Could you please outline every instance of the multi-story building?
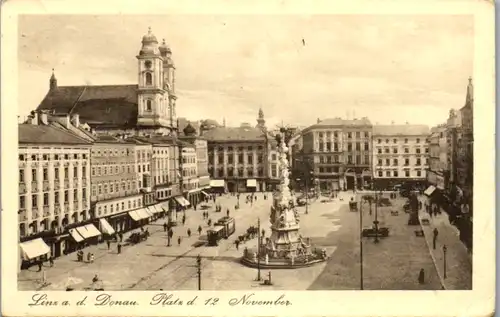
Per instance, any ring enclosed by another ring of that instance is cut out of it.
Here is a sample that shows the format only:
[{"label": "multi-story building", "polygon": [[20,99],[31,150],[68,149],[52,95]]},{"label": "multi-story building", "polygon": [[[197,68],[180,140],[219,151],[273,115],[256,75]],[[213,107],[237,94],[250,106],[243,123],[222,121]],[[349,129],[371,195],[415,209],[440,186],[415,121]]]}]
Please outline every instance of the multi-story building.
[{"label": "multi-story building", "polygon": [[403,183],[413,185],[419,187],[424,187],[426,182],[426,171],[428,167],[428,162],[429,148],[427,142],[429,131],[429,127],[424,125],[412,125],[408,124],[400,125],[393,124],[389,125],[373,125],[373,155],[374,185],[376,189],[389,188],[394,185]]},{"label": "multi-story building", "polygon": [[49,91],[38,107],[39,110],[49,110],[58,114],[79,114],[82,121],[87,124],[98,134],[113,134],[146,135],[155,133],[174,134],[177,129],[175,78],[175,65],[172,58],[172,51],[164,42],[160,45],[150,29],[142,39],[142,45],[137,58],[138,85],[113,85],[97,86],[93,85],[77,86],[58,86],[58,81],[53,73],[50,79]]},{"label": "multi-story building", "polygon": [[179,137],[179,139],[194,146],[196,157],[198,185],[197,189],[191,189],[189,194],[191,203],[196,207],[197,203],[202,201],[209,195],[203,190],[210,189],[210,176],[208,172],[208,145],[207,140],[203,137],[199,135],[200,130],[195,128],[189,122],[183,130],[183,135]]},{"label": "multi-story building", "polygon": [[127,231],[139,225],[152,216],[143,207],[143,196],[139,191],[138,173],[136,171],[136,161],[135,144],[110,136],[101,135],[95,138],[91,153],[91,201],[93,218],[99,219],[99,227],[102,233],[112,235],[118,232]]},{"label": "multi-story building", "polygon": [[72,249],[75,243],[67,233],[70,227],[83,224],[90,219],[90,153],[91,143],[86,140],[53,125],[49,121],[46,113],[33,112],[26,123],[19,125],[19,208],[18,212],[19,222],[19,232],[21,244],[21,252],[24,260],[29,261],[48,254],[54,258]]},{"label": "multi-story building", "polygon": [[203,136],[207,139],[208,145],[208,168],[211,179],[211,186],[213,190],[221,189],[233,192],[264,191],[268,189],[269,179],[267,175],[268,161],[268,150],[269,146],[267,133],[259,128],[255,128],[248,125],[243,125],[239,127],[216,127],[204,132]]},{"label": "multi-story building", "polygon": [[297,158],[303,168],[311,170],[302,172],[303,175],[308,175],[312,171],[312,177],[317,179],[321,190],[342,190],[366,187],[370,185],[372,176],[371,167],[371,143],[372,125],[367,118],[349,120],[338,118],[322,120],[302,131],[302,152]]},{"label": "multi-story building", "polygon": [[428,138],[429,156],[428,154],[429,162],[429,167],[427,173],[427,181],[429,184],[434,186],[441,191],[443,191],[447,188],[448,168],[446,129],[446,125],[443,124],[431,129],[431,134]]},{"label": "multi-story building", "polygon": [[457,177],[457,159],[458,141],[461,137],[461,114],[454,109],[449,110],[449,116],[446,123],[447,157],[448,164],[447,181],[447,192],[451,191],[451,185],[456,183]]},{"label": "multi-story building", "polygon": [[200,196],[201,195],[199,187],[198,170],[197,157],[197,153],[195,145],[187,142],[182,141],[178,141],[180,151],[181,155],[181,165],[182,187],[182,191],[184,196],[188,201],[190,206],[195,206],[201,201]]}]

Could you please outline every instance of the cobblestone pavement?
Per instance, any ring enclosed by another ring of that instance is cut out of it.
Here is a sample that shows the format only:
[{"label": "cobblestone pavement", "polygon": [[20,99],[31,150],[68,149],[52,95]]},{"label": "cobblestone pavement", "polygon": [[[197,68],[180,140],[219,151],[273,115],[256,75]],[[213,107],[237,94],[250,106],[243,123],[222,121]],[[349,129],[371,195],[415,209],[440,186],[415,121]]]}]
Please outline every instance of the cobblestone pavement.
[{"label": "cobblestone pavement", "polygon": [[[437,268],[440,277],[446,289],[451,290],[472,290],[472,259],[466,248],[459,238],[459,233],[458,229],[449,223],[448,215],[443,209],[441,214],[431,217],[424,211],[420,211],[420,219],[429,219],[430,224],[422,226],[428,246],[429,251]],[[434,228],[438,228],[438,237],[436,241],[436,249],[433,249],[433,232]],[[447,248],[446,259],[446,279],[445,276],[445,268],[443,247],[445,244]]]},{"label": "cobblestone pavement", "polygon": [[[381,226],[387,226],[390,231],[389,237],[380,239],[379,243],[375,244],[373,238],[363,238],[363,288],[367,290],[441,290],[440,280],[430,255],[424,237],[415,237],[414,230],[420,227],[407,226],[408,215],[401,210],[405,200],[399,199],[391,200],[394,206],[378,208],[378,218]],[[360,252],[359,212],[350,212],[348,206],[343,206],[337,215],[342,226],[339,230],[330,234],[326,239],[338,245],[334,255],[329,261],[325,269],[309,288],[314,290],[327,289],[345,290],[350,289],[360,289],[361,285],[360,278]],[[370,217],[368,204],[362,207],[363,217],[363,228],[371,227],[375,214],[374,207]],[[419,284],[417,279],[420,268],[425,270],[425,284]],[[392,216],[390,210],[399,210],[399,216]]]}]

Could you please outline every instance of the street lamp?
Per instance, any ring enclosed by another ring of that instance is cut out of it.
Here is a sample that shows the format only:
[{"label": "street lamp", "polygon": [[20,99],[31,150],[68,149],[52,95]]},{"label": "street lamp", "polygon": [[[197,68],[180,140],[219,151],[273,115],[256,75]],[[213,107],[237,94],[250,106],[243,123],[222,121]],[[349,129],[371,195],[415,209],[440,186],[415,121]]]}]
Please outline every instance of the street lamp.
[{"label": "street lamp", "polygon": [[447,273],[446,268],[447,270],[446,260],[447,248],[445,244],[443,247],[444,263],[443,262],[444,270],[444,279],[448,278],[447,277]]},{"label": "street lamp", "polygon": [[[363,203],[361,200],[360,205],[360,225],[359,223],[360,231],[360,289],[362,290],[364,289],[363,280],[363,242],[362,244],[363,236],[363,212],[362,205],[363,207]],[[371,203],[370,206],[371,208]]]},{"label": "street lamp", "polygon": [[379,225],[378,216],[378,206],[379,196],[376,190],[375,193],[375,219],[373,222],[375,229],[375,236],[374,243],[379,243],[378,230],[378,223]]},{"label": "street lamp", "polygon": [[257,263],[257,276],[256,281],[261,281],[261,274],[260,261],[261,251],[260,253],[261,245],[261,235],[260,222],[260,218],[258,218],[258,223],[257,221],[258,229],[258,238]]}]

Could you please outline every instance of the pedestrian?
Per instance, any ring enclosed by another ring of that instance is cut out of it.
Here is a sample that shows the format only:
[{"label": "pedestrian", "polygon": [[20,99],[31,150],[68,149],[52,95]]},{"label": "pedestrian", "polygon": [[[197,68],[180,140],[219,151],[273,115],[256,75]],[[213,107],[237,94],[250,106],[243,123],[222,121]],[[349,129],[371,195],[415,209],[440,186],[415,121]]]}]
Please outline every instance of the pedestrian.
[{"label": "pedestrian", "polygon": [[198,228],[198,232],[200,236],[201,235],[202,229],[201,224]]},{"label": "pedestrian", "polygon": [[92,282],[95,283],[99,281],[98,275],[97,277],[97,274],[93,277]]},{"label": "pedestrian", "polygon": [[121,243],[118,243],[117,246],[117,250],[118,254],[122,254],[121,253],[122,246]]},{"label": "pedestrian", "polygon": [[120,242],[124,241],[123,240],[123,234],[121,233],[119,234]]},{"label": "pedestrian", "polygon": [[38,272],[42,271],[43,263],[41,260],[39,261],[38,262]]},{"label": "pedestrian", "polygon": [[210,218],[207,222],[208,226],[211,226],[212,222],[212,221]]},{"label": "pedestrian", "polygon": [[90,262],[91,257],[91,253],[89,252],[87,255],[87,262]]},{"label": "pedestrian", "polygon": [[110,240],[105,241],[107,242],[107,247],[109,251],[110,248],[110,243],[111,245]]},{"label": "pedestrian", "polygon": [[191,235],[191,231],[188,227],[187,232],[189,238]]},{"label": "pedestrian", "polygon": [[230,212],[228,208],[226,213],[227,215],[227,217],[229,217]]},{"label": "pedestrian", "polygon": [[54,265],[54,261],[52,257],[50,257],[49,260],[50,267],[53,267]]},{"label": "pedestrian", "polygon": [[181,237],[179,236],[177,240],[178,240],[178,244],[180,247],[181,241]]},{"label": "pedestrian", "polygon": [[420,284],[424,284],[425,282],[425,276],[424,269],[422,268],[419,273],[418,278],[419,285]]},{"label": "pedestrian", "polygon": [[164,231],[165,233],[167,230],[167,225],[166,221],[163,225]]},{"label": "pedestrian", "polygon": [[239,246],[240,242],[237,238],[237,240],[235,240],[235,245],[237,250],[239,250]]},{"label": "pedestrian", "polygon": [[436,249],[436,243],[438,235],[438,233],[439,233],[437,228],[434,228],[433,233],[433,249]]},{"label": "pedestrian", "polygon": [[95,254],[90,254],[90,263],[93,263],[95,258],[94,255]]},{"label": "pedestrian", "polygon": [[183,225],[185,225],[186,219],[186,217],[184,213],[182,220]]}]

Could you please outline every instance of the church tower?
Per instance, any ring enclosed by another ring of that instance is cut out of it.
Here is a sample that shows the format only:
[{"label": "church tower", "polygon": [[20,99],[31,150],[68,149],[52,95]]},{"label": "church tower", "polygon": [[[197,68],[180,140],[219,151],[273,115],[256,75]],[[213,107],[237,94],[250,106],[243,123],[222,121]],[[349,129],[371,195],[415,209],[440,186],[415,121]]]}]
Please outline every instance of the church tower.
[{"label": "church tower", "polygon": [[261,129],[265,129],[265,123],[264,114],[262,108],[259,108],[257,123],[257,125],[256,127]]},{"label": "church tower", "polygon": [[142,38],[142,48],[137,56],[138,64],[138,120],[137,124],[139,127],[156,129],[170,126],[168,111],[168,100],[166,92],[164,88],[163,67],[163,58],[160,53],[158,46],[158,42],[156,38],[152,33],[151,28],[149,28],[148,33]]},{"label": "church tower", "polygon": [[50,90],[58,89],[57,88],[57,80],[54,73],[54,69],[52,69],[52,74],[50,78],[50,87],[49,85]]},{"label": "church tower", "polygon": [[166,43],[164,39],[160,47],[159,46],[160,53],[163,59],[163,79],[164,83],[163,87],[168,93],[168,98],[167,103],[169,122],[170,127],[174,130],[177,130],[178,126],[177,125],[176,104],[175,81],[175,66],[174,62],[172,58],[172,52],[170,48]]}]

